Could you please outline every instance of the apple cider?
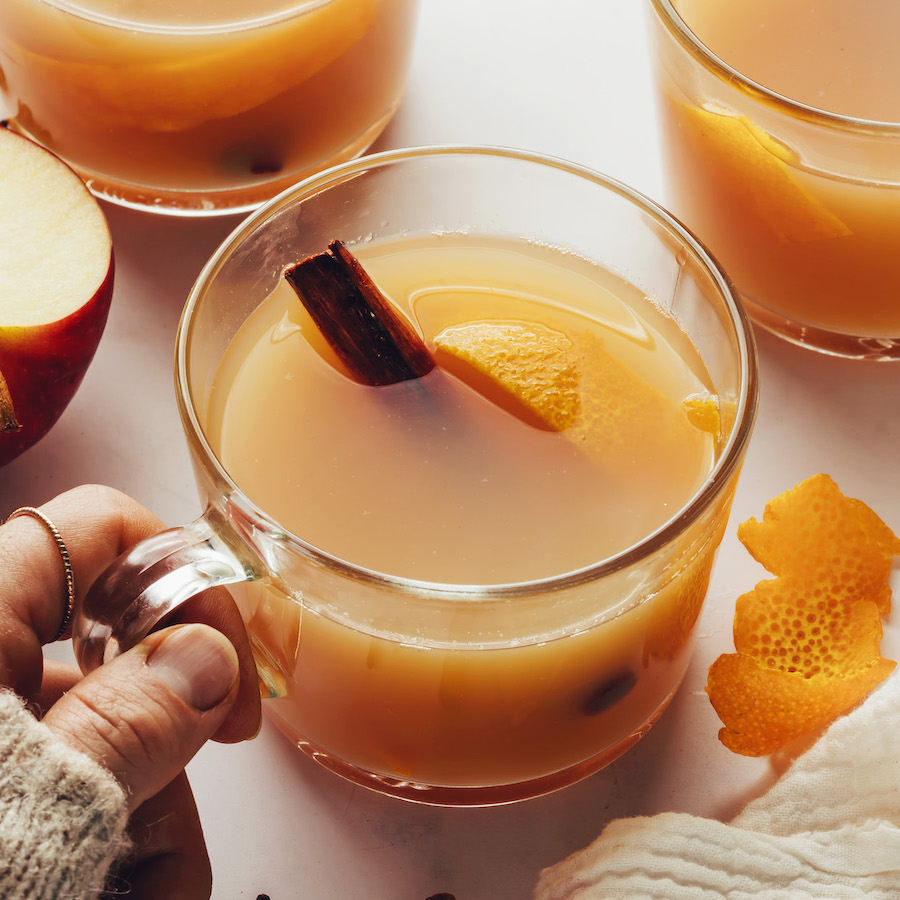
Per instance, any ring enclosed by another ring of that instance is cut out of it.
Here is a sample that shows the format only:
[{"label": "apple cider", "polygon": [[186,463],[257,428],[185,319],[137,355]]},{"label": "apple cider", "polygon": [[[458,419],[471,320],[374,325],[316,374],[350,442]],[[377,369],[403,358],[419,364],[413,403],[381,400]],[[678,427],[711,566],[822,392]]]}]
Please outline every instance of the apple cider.
[{"label": "apple cider", "polygon": [[0,5],[0,86],[14,126],[69,161],[97,193],[135,205],[196,212],[249,208],[309,173],[358,154],[374,140],[396,108],[404,86],[413,35],[416,0],[185,0],[173,5],[146,0],[4,0]]},{"label": "apple cider", "polygon": [[[312,586],[300,596],[260,582],[232,587],[258,650],[287,675],[281,697],[267,703],[281,730],[327,765],[391,783],[474,789],[507,785],[513,800],[521,783],[553,785],[554,773],[594,770],[631,745],[665,705],[683,676],[724,515],[684,534],[651,574],[624,574],[608,596],[588,580],[556,595],[551,580],[623,553],[671,520],[694,496],[718,457],[721,409],[698,353],[677,324],[637,287],[583,259],[536,244],[448,235],[358,245],[353,249],[375,282],[421,333],[440,365],[420,379],[379,387],[362,386],[340,371],[294,293],[284,282],[261,303],[231,341],[214,381],[205,430],[218,459],[240,490],[285,528],[326,554],[414,584],[413,599],[373,594],[371,614],[364,623],[329,611]],[[472,335],[514,335],[513,344],[476,343],[487,375],[539,384],[530,401],[562,416],[551,429],[514,413],[492,394],[492,383],[476,383],[454,368],[454,351]],[[582,349],[572,379],[542,380],[551,355],[520,351],[532,337]],[[525,583],[533,588],[515,599],[479,599],[479,587]],[[429,586],[461,586],[459,599],[430,608]],[[573,623],[563,611],[571,602],[585,606]]]},{"label": "apple cider", "polygon": [[[660,16],[654,27],[666,161],[670,171],[671,209],[705,242],[734,281],[754,318],[773,330],[825,350],[849,355],[898,354],[900,319],[895,259],[900,245],[900,97],[896,89],[900,75],[896,38],[900,25],[900,6],[893,0],[871,0],[864,8],[845,0],[675,0],[654,0]],[[695,37],[685,40],[675,34],[677,16]]]}]

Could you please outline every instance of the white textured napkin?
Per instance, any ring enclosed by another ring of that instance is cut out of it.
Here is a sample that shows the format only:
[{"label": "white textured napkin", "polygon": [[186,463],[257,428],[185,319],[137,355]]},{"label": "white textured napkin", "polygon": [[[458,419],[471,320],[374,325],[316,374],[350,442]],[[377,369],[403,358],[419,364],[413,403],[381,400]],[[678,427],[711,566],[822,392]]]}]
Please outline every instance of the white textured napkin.
[{"label": "white textured napkin", "polygon": [[729,824],[677,812],[613,821],[591,845],[542,873],[533,900],[718,900],[863,900],[900,900],[900,672],[895,671],[855,710],[833,723],[815,745],[798,759],[764,796],[753,801]]}]

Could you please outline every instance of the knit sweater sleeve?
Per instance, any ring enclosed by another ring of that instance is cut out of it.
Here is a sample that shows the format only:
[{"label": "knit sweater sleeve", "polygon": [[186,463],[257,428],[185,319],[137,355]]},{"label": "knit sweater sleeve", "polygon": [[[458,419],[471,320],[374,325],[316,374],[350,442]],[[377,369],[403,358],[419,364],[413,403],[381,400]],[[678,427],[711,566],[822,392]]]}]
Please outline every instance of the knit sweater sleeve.
[{"label": "knit sweater sleeve", "polygon": [[87,900],[98,895],[111,862],[126,847],[125,832],[128,817],[124,792],[112,775],[92,760],[55,738],[51,731],[27,711],[20,699],[8,690],[0,689],[0,896],[6,900]]}]

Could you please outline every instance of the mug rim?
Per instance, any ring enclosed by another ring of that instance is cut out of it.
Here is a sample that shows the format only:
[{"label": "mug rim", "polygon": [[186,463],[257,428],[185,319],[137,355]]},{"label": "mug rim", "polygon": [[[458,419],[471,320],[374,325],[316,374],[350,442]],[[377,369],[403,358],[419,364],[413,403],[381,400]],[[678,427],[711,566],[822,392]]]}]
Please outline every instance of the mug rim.
[{"label": "mug rim", "polygon": [[[365,155],[314,174],[276,195],[243,220],[217,248],[197,277],[185,303],[176,334],[175,373],[176,400],[184,431],[193,451],[218,483],[226,485],[225,503],[237,504],[274,534],[288,541],[295,552],[345,577],[407,594],[450,599],[505,600],[572,588],[625,569],[658,551],[688,529],[717,499],[741,466],[753,428],[758,404],[758,362],[752,325],[734,287],[708,250],[681,222],[650,198],[614,178],[567,160],[537,152],[497,146],[448,144],[397,149]],[[320,548],[288,530],[257,505],[236,484],[211,448],[195,409],[189,378],[188,356],[195,312],[221,266],[248,236],[276,212],[362,172],[412,159],[460,156],[508,159],[557,169],[617,194],[644,211],[690,252],[712,280],[724,302],[735,337],[740,375],[740,389],[731,431],[721,453],[704,480],[684,506],[650,534],[616,554],[583,567],[534,580],[488,584],[451,584],[414,579],[385,573],[349,562]]]},{"label": "mug rim", "polygon": [[704,68],[721,80],[759,101],[812,124],[844,131],[851,131],[887,137],[900,138],[900,121],[896,122],[856,117],[816,107],[770,89],[746,75],[726,62],[702,41],[690,28],[675,7],[673,0],[648,0],[665,28]]},{"label": "mug rim", "polygon": [[213,24],[185,25],[171,25],[150,23],[95,11],[84,7],[78,0],[43,0],[46,4],[62,13],[84,20],[120,30],[137,31],[141,33],[161,34],[177,36],[186,36],[233,33],[270,25],[299,15],[303,15],[330,4],[335,0],[294,0],[293,5],[282,10],[254,17],[237,18]]}]

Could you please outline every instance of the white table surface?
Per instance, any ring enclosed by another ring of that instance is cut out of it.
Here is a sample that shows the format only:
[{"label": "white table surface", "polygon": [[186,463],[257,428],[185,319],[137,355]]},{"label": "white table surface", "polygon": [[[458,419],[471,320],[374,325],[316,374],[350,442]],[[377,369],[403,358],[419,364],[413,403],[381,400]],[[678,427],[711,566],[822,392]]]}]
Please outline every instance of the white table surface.
[{"label": "white table surface", "polygon": [[[827,471],[846,494],[862,499],[900,532],[900,364],[861,363],[821,357],[760,334],[761,400],[758,422],[701,622],[696,656],[683,687],[661,721],[631,753],[588,780],[554,795],[518,805],[482,810],[444,810],[387,799],[343,782],[300,754],[267,721],[257,739],[240,746],[207,745],[189,767],[215,873],[214,900],[254,899],[263,892],[275,900],[421,900],[445,891],[462,900],[526,900],[540,869],[589,843],[611,818],[674,810],[726,818],[771,781],[770,764],[733,755],[717,742],[718,721],[703,691],[707,667],[719,653],[730,651],[734,599],[765,576],[734,537],[737,522],[761,514],[766,501],[811,474]],[[572,159],[610,174],[664,202],[642,0],[423,0],[408,94],[377,148],[438,143],[480,143],[522,147]],[[0,472],[0,512],[41,501],[86,480],[109,483],[135,496],[170,524],[184,522],[200,512],[175,406],[171,372],[175,329],[184,299],[203,262],[238,219],[182,221],[107,207],[118,263],[114,305],[100,349],[77,397],[47,438]],[[900,654],[900,613],[895,613],[882,645],[887,656]]]}]

